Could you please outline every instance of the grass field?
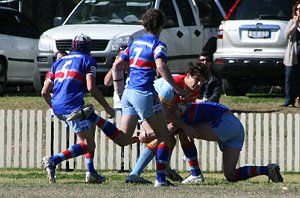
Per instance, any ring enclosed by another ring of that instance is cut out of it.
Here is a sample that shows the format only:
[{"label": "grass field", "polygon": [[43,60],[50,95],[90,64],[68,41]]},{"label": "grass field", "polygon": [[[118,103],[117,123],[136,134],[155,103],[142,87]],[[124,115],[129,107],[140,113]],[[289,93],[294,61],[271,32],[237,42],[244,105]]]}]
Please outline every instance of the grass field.
[{"label": "grass field", "polygon": [[[48,184],[44,171],[37,169],[27,170],[15,169],[0,169],[0,197],[77,197],[154,197],[168,197],[172,198],[179,197],[298,197],[300,194],[300,174],[284,174],[285,183],[273,183],[268,181],[267,177],[263,176],[256,177],[246,181],[242,181],[234,183],[227,182],[222,174],[218,173],[204,173],[205,181],[202,185],[183,185],[178,182],[176,187],[158,188],[154,188],[153,184],[144,185],[128,184],[124,182],[128,173],[120,173],[116,171],[105,171],[101,173],[108,179],[104,184],[88,184],[84,183],[84,177],[85,173],[81,171],[67,172],[62,171],[57,173],[57,184]],[[144,174],[144,178],[154,181],[155,172],[149,171]],[[183,177],[189,176],[187,172],[180,172]]]},{"label": "grass field", "polygon": [[[284,174],[284,183],[276,184],[268,181],[267,177],[263,176],[257,177],[250,180],[233,183],[227,182],[222,174],[218,173],[204,173],[205,181],[204,185],[190,186],[184,186],[180,184],[175,187],[157,189],[150,185],[136,185],[123,183],[128,173],[119,173],[116,171],[105,171],[101,173],[108,178],[104,184],[84,184],[84,177],[85,173],[81,171],[67,172],[58,172],[58,184],[51,185],[47,183],[45,172],[39,169],[0,169],[0,197],[99,197],[159,197],[157,196],[166,197],[299,197],[300,193],[300,173],[294,174]],[[242,112],[265,113],[270,112],[299,113],[299,108],[284,108],[279,105],[283,103],[284,98],[282,94],[251,93],[246,96],[240,97],[230,97],[222,96],[220,102],[228,106],[236,112]],[[0,98],[0,109],[38,109],[47,110],[48,107],[41,97],[32,92],[9,92],[4,96]],[[146,172],[144,177],[154,182],[155,176],[155,172]],[[95,100],[91,97],[87,95],[86,102],[96,104]],[[106,96],[107,100],[112,104],[112,96]],[[99,111],[103,110],[100,105],[96,105],[96,109]],[[187,171],[180,174],[185,177],[189,175]]]},{"label": "grass field", "polygon": [[[280,106],[284,101],[284,95],[280,92],[269,93],[265,89],[264,91],[252,92],[244,96],[235,97],[222,95],[220,102],[228,106],[232,110],[239,113],[243,112],[250,113],[268,113],[272,112],[293,113],[299,113],[299,108],[285,108]],[[18,92],[14,91],[8,91],[4,96],[0,97],[0,109],[31,109],[35,110],[40,109],[45,110],[49,108],[44,101],[41,96],[39,96],[33,91],[22,91]],[[104,109],[90,96],[88,94],[85,99],[87,103],[91,103],[95,105],[96,110],[100,111]],[[111,105],[113,104],[111,94],[106,96],[106,98]]]}]

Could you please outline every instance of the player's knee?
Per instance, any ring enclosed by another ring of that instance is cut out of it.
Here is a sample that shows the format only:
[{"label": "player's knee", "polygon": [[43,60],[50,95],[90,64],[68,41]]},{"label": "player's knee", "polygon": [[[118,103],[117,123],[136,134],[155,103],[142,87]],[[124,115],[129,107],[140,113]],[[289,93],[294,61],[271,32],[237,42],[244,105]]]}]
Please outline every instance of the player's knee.
[{"label": "player's knee", "polygon": [[232,182],[236,182],[237,180],[236,176],[234,171],[229,171],[231,172],[224,172],[225,178],[228,180],[226,181]]},{"label": "player's knee", "polygon": [[132,137],[130,137],[123,133],[120,133],[118,136],[113,139],[112,140],[117,144],[120,146],[126,146],[130,144],[131,142]]}]

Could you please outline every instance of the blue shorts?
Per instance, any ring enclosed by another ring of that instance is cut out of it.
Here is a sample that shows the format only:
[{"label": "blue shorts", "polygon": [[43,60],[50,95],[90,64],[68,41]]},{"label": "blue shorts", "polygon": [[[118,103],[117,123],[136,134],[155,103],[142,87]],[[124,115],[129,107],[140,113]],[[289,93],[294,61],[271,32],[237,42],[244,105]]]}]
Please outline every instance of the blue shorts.
[{"label": "blue shorts", "polygon": [[76,120],[66,121],[67,118],[69,114],[62,114],[58,115],[54,115],[57,117],[61,120],[65,121],[66,123],[74,133],[79,133],[88,129],[92,128],[93,124],[94,125],[91,121],[87,120]]},{"label": "blue shorts", "polygon": [[240,121],[237,117],[232,114],[225,114],[221,116],[221,120],[217,125],[212,128],[214,131],[218,136],[221,141],[222,142],[218,142],[221,151],[222,151],[224,146],[228,146],[228,147],[237,149],[241,150],[243,146],[244,140],[244,128]]},{"label": "blue shorts", "polygon": [[161,112],[162,110],[162,105],[159,99],[158,95],[156,91],[146,91],[131,89],[125,89],[122,96],[122,115],[138,115],[141,121],[142,121],[148,118]]}]

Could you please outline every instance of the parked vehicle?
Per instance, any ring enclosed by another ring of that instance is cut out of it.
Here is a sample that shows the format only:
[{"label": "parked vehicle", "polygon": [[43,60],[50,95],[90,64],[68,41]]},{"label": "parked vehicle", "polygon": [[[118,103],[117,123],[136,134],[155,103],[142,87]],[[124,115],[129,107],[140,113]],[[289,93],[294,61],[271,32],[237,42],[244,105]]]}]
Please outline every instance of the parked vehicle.
[{"label": "parked vehicle", "polygon": [[287,40],[284,36],[284,31],[288,21],[291,17],[291,13],[292,5],[296,2],[293,0],[241,0],[237,0],[231,10],[220,24],[219,29],[217,43],[217,50],[214,55],[214,69],[223,76],[223,90],[226,95],[245,95],[252,85],[284,85],[284,70],[283,59],[287,44]]},{"label": "parked vehicle", "polygon": [[[207,23],[205,26],[200,21],[200,17],[205,18],[204,14],[200,15],[196,2],[200,5],[200,2],[208,2],[208,0],[143,0],[82,0],[75,8],[60,26],[45,31],[41,36],[39,40],[37,60],[37,65],[34,76],[34,86],[37,92],[40,92],[45,75],[50,68],[54,60],[54,56],[57,50],[70,50],[71,46],[71,40],[77,35],[82,33],[88,35],[92,38],[93,45],[91,54],[96,60],[98,65],[97,74],[97,84],[102,85],[105,74],[109,71],[120,46],[127,45],[134,39],[145,33],[140,20],[142,15],[150,8],[159,8],[163,10],[166,16],[166,24],[161,34],[160,39],[167,44],[169,57],[168,61],[168,65],[173,73],[184,73],[186,62],[195,60],[199,54],[206,41],[211,37],[217,35],[217,28],[220,22],[214,22],[215,25]],[[59,18],[56,18],[54,23],[59,24]],[[215,2],[210,0],[210,4]],[[221,15],[219,11],[218,15]]]},{"label": "parked vehicle", "polygon": [[16,10],[9,8],[4,7],[0,7],[0,74],[0,95],[4,92],[6,85],[29,85],[33,83],[33,70],[35,67],[35,61],[37,54],[37,49],[39,34],[38,30],[28,18],[20,12]]}]

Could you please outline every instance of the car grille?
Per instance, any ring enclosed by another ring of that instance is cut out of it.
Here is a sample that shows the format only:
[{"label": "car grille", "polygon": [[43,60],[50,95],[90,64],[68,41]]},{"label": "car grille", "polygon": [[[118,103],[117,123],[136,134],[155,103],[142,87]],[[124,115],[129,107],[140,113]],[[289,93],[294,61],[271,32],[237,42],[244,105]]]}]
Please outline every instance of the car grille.
[{"label": "car grille", "polygon": [[[106,48],[108,44],[109,40],[92,40],[92,51],[104,51]],[[56,40],[56,45],[58,50],[63,50],[68,51],[72,48],[71,47],[72,40]]]}]

